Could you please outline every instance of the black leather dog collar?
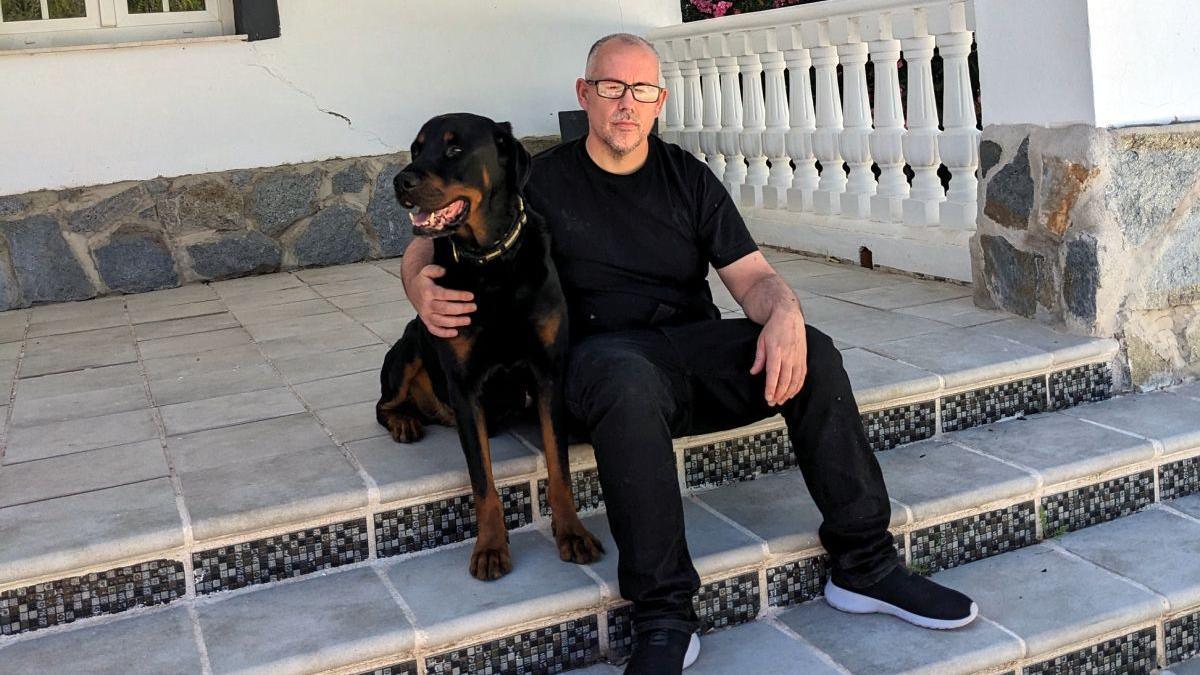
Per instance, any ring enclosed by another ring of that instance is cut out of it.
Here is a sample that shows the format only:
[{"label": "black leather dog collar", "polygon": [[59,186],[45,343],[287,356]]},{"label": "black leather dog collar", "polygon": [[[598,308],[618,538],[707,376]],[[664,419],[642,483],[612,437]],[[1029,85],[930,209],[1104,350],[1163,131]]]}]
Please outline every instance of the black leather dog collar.
[{"label": "black leather dog collar", "polygon": [[479,254],[466,249],[462,249],[451,239],[450,243],[454,261],[459,264],[463,259],[478,265],[483,265],[498,257],[512,248],[520,234],[527,217],[525,212],[523,198],[518,195],[518,214],[513,226],[503,239],[490,249]]}]

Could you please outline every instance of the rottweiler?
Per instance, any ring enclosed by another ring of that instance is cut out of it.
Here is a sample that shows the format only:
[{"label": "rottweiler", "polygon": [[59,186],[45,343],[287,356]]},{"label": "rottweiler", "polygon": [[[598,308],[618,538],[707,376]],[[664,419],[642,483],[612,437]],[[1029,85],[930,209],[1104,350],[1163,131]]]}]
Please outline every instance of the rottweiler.
[{"label": "rottweiler", "polygon": [[468,569],[480,580],[495,579],[512,570],[502,506],[493,481],[488,431],[532,404],[539,424],[548,473],[548,501],[552,511],[552,527],[561,559],[586,564],[602,556],[602,544],[584,528],[576,511],[570,483],[564,395],[568,326],[564,295],[550,255],[549,232],[543,220],[525,203],[521,193],[530,172],[530,155],[513,135],[511,125],[472,114],[458,113],[436,116],[424,124],[411,147],[412,162],[393,179],[397,199],[410,213],[414,236],[434,238],[434,263],[447,269],[440,286],[472,292],[478,308],[454,338],[435,337],[417,317],[386,355],[381,374],[381,397],[376,407],[377,420],[397,442],[413,442],[423,437],[423,426],[432,422],[457,427],[472,486],[479,532]]}]

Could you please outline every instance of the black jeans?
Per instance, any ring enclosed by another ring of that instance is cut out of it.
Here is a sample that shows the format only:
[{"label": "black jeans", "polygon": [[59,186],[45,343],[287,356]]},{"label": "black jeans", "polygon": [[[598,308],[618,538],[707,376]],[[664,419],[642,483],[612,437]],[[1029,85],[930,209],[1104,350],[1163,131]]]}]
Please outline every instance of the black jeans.
[{"label": "black jeans", "polygon": [[622,596],[634,603],[634,628],[643,629],[658,625],[695,628],[696,618],[690,601],[700,584],[687,548],[672,438],[734,428],[780,413],[785,419],[804,480],[824,519],[818,534],[831,559],[836,581],[860,588],[875,583],[899,564],[889,527],[890,505],[879,465],[870,449],[840,354],[828,336],[807,326],[807,375],[801,392],[781,406],[769,407],[764,398],[765,372],[749,375],[761,327],[747,319],[704,321],[680,327],[615,332],[589,337],[571,348],[566,394],[570,414],[585,428],[594,447],[610,527],[619,552],[618,576]]}]

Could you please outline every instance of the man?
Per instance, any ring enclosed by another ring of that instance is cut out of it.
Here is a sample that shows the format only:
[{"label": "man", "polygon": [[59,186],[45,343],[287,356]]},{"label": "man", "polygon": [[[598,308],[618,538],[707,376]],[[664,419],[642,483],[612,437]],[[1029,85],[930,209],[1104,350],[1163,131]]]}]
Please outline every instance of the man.
[{"label": "man", "polygon": [[[575,92],[590,121],[586,138],[564,143],[536,156],[526,198],[551,226],[555,259],[567,298],[572,344],[566,394],[570,413],[588,429],[595,452],[611,530],[618,547],[620,593],[634,603],[634,648],[626,673],[677,673],[698,654],[697,621],[690,599],[700,585],[685,542],[682,508],[671,438],[735,427],[779,413],[785,418],[804,479],[824,518],[819,535],[833,562],[826,599],[837,608],[855,612],[886,612],[925,627],[954,628],[973,621],[978,609],[966,596],[909,573],[899,562],[889,531],[890,505],[878,464],[870,449],[839,353],[828,336],[805,324],[799,300],[757,249],[728,193],[702,162],[648,134],[669,93],[658,87],[659,64],[652,46],[639,37],[619,33],[602,38],[592,48]],[[430,266],[431,248],[426,240],[413,240],[403,259],[405,289],[431,332],[448,338],[470,322],[471,296],[435,285],[444,270]],[[749,319],[720,320],[705,280],[710,263]]]}]

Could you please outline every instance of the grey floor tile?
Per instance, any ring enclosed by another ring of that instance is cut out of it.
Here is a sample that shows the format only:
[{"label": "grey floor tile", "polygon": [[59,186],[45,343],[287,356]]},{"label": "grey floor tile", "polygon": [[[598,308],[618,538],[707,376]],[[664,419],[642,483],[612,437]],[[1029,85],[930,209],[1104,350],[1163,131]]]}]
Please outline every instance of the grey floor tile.
[{"label": "grey floor tile", "polygon": [[851,381],[856,401],[860,407],[877,404],[902,398],[927,394],[931,399],[940,386],[940,379],[932,373],[859,348],[852,348],[841,352],[844,367]]},{"label": "grey floor tile", "polygon": [[389,347],[380,343],[328,352],[315,358],[307,355],[277,360],[275,365],[285,377],[294,384],[365,371],[379,372]]},{"label": "grey floor tile", "polygon": [[1029,657],[1034,657],[1099,635],[1158,617],[1163,609],[1155,596],[1113,576],[1092,564],[1053,550],[1044,544],[1013,551],[934,574],[932,580],[967,594],[978,604],[981,613],[1017,634],[1026,641]]},{"label": "grey floor tile", "polygon": [[417,627],[428,636],[428,646],[441,645],[507,626],[595,606],[601,599],[600,586],[574,564],[560,560],[553,543],[536,530],[510,534],[510,549],[513,571],[498,580],[484,582],[471,577],[468,571],[472,545],[458,546],[403,560],[387,568],[387,575],[412,610]]},{"label": "grey floor tile", "polygon": [[1164,502],[1171,507],[1179,510],[1196,518],[1200,518],[1200,493],[1187,496]]},{"label": "grey floor tile", "polygon": [[260,347],[265,355],[272,360],[282,359],[304,355],[324,354],[330,351],[346,349],[380,343],[380,339],[348,318],[343,316],[345,320],[350,322],[350,326],[342,328],[286,337],[260,342]]},{"label": "grey floor tile", "polygon": [[245,325],[268,323],[338,312],[338,308],[326,301],[320,298],[270,306],[246,307],[235,307],[230,311]]},{"label": "grey floor tile", "polygon": [[223,298],[228,307],[233,311],[244,311],[256,308],[267,308],[316,299],[321,297],[305,285],[301,284],[296,286],[259,292],[230,295]]},{"label": "grey floor tile", "polygon": [[972,332],[1000,337],[1018,342],[1054,355],[1056,364],[1068,363],[1081,360],[1112,356],[1118,348],[1117,342],[1112,339],[1070,334],[1052,329],[1040,323],[1019,317],[1014,317],[1003,321],[990,323],[968,329]]},{"label": "grey floor tile", "polygon": [[155,439],[131,444],[99,449],[0,467],[0,508],[13,505],[102,489],[167,476],[168,468],[159,440]]},{"label": "grey floor tile", "polygon": [[0,359],[15,361],[23,350],[24,342],[22,338],[18,337],[16,341],[0,343]]},{"label": "grey floor tile", "polygon": [[133,362],[137,360],[137,353],[128,327],[117,327],[84,332],[30,339],[26,341],[25,355],[21,367],[21,377],[28,377],[77,370],[84,368]]},{"label": "grey floor tile", "polygon": [[1003,320],[1013,316],[1002,311],[988,310],[976,307],[971,297],[963,297],[954,299],[901,308],[894,310],[901,313],[937,321],[959,327],[968,327]]},{"label": "grey floor tile", "polygon": [[108,313],[79,317],[34,321],[29,327],[28,337],[41,337],[115,327],[125,327],[128,323],[123,311],[115,309]]},{"label": "grey floor tile", "polygon": [[348,443],[359,440],[374,438],[380,436],[387,436],[388,431],[377,423],[375,416],[375,402],[368,401],[321,410],[316,413],[324,426],[330,430],[336,440],[340,443]]},{"label": "grey floor tile", "polygon": [[363,324],[366,328],[379,337],[379,339],[388,344],[393,344],[401,338],[411,319],[407,318],[401,318],[374,322]]},{"label": "grey floor tile", "polygon": [[[696,571],[703,578],[724,573],[732,569],[749,566],[761,562],[765,556],[762,544],[716,516],[691,499],[684,497],[683,502],[687,544]],[[582,519],[586,528],[600,540],[606,552],[603,558],[591,564],[590,568],[606,583],[615,598],[619,596],[617,547],[612,537],[606,514],[594,514]]]},{"label": "grey floor tile", "polygon": [[330,438],[311,415],[307,412],[182,435],[167,437],[167,448],[177,471],[197,471],[243,461],[263,459],[279,455],[334,447]]},{"label": "grey floor tile", "polygon": [[407,652],[414,648],[415,638],[413,629],[379,577],[369,568],[359,568],[327,574],[308,575],[300,582],[276,585],[228,597],[217,596],[197,603],[197,611],[213,673],[254,673],[317,672],[351,665],[368,659]]},{"label": "grey floor tile", "polygon": [[349,310],[368,306],[408,300],[403,288],[390,287],[344,295],[334,296],[328,299],[329,302],[344,310]]},{"label": "grey floor tile", "polygon": [[380,278],[388,273],[368,261],[343,265],[296,270],[293,275],[307,284],[316,285],[336,283],[360,279]]},{"label": "grey floor tile", "polygon": [[129,309],[130,318],[134,324],[153,323],[162,323],[186,318],[220,314],[225,313],[227,308],[221,300],[213,298],[195,302],[148,305],[134,305]]},{"label": "grey floor tile", "polygon": [[160,410],[168,435],[178,435],[196,431],[233,425],[303,412],[305,408],[288,389],[280,388],[219,396],[212,398],[164,406]]},{"label": "grey floor tile", "polygon": [[1200,446],[1200,402],[1187,397],[1165,392],[1153,392],[1146,394],[1116,397],[1102,402],[1081,405],[1065,410],[1064,414],[1089,420],[1161,441],[1164,447],[1164,453],[1168,455]]},{"label": "grey floor tile", "polygon": [[180,472],[179,476],[196,540],[202,540],[255,531],[361,507],[367,504],[366,487],[354,468],[337,447],[328,444],[313,449],[224,464],[217,467]]},{"label": "grey floor tile", "polygon": [[[761,476],[755,480],[738,483],[697,494],[695,498],[702,501],[767,542],[771,553],[776,554],[800,551],[820,546],[818,531],[822,518],[806,487],[800,471]],[[905,525],[907,518],[904,509],[894,504],[891,510],[891,528]]]},{"label": "grey floor tile", "polygon": [[803,300],[806,321],[838,342],[848,345],[864,347],[899,339],[932,334],[953,329],[944,324],[917,317],[865,307],[830,298],[813,298]]},{"label": "grey floor tile", "polygon": [[[141,342],[166,338],[217,331],[238,327],[238,320],[221,306],[212,313],[152,322],[136,324],[134,328],[137,338]],[[220,305],[219,301],[212,301]]]},{"label": "grey floor tile", "polygon": [[378,269],[378,275],[343,281],[311,285],[312,289],[323,297],[328,298],[350,294],[387,289],[402,288],[402,283],[400,279]]},{"label": "grey floor tile", "polygon": [[1030,494],[1037,488],[1037,479],[1029,473],[942,441],[929,440],[916,443],[877,454],[890,497],[910,507],[913,513],[914,523],[997,501]]},{"label": "grey floor tile", "polygon": [[1152,444],[1140,439],[1099,427],[1059,413],[1051,413],[966,430],[952,434],[953,440],[988,454],[1039,471],[1047,487],[1069,480],[1113,469],[1153,457],[1154,451]]},{"label": "grey floor tile", "polygon": [[159,437],[151,409],[136,410],[34,426],[15,428],[9,431],[4,463],[11,463],[39,459],[87,450],[131,443]]},{"label": "grey floor tile", "polygon": [[286,385],[269,363],[244,367],[237,367],[188,375],[180,375],[173,378],[151,380],[150,385],[156,403],[160,406],[233,394],[257,391],[281,387]]},{"label": "grey floor tile", "polygon": [[390,258],[379,259],[372,261],[372,264],[379,268],[395,275],[399,275],[400,274],[403,261],[401,257],[394,257]]},{"label": "grey floor tile", "polygon": [[290,273],[282,272],[272,274],[252,276],[215,282],[210,284],[222,298],[236,297],[304,286],[303,282]]},{"label": "grey floor tile", "polygon": [[1194,399],[1200,399],[1200,381],[1198,381],[1169,389],[1170,392],[1180,396],[1185,396]]},{"label": "grey floor tile", "polygon": [[0,648],[0,661],[8,673],[55,673],[84,672],[97,675],[157,675],[163,673],[200,673],[202,667],[191,619],[183,606],[172,606],[166,609],[127,617],[120,620],[37,637]]},{"label": "grey floor tile", "polygon": [[779,620],[852,673],[882,673],[944,675],[976,672],[996,664],[1019,659],[1022,655],[1020,642],[999,628],[984,621],[977,620],[966,627],[950,631],[936,631],[916,627],[890,616],[846,614],[833,609],[822,600],[816,600],[779,614]]},{"label": "grey floor tile", "polygon": [[969,296],[973,293],[971,287],[947,283],[919,280],[914,279],[906,281],[896,281],[885,286],[833,294],[838,299],[883,310],[891,310]]},{"label": "grey floor tile", "polygon": [[363,323],[393,320],[411,320],[418,316],[415,307],[406,300],[386,303],[369,305],[361,307],[344,310],[346,314],[355,320]]},{"label": "grey floor tile", "polygon": [[143,380],[139,366],[135,363],[99,367],[35,377],[22,378],[17,381],[17,397],[34,399],[60,396],[75,393],[93,392],[113,388],[141,384]]},{"label": "grey floor tile", "polygon": [[760,245],[759,250],[767,261],[772,264],[776,264],[793,260],[808,260],[817,262],[812,256],[801,253],[764,245]]},{"label": "grey floor tile", "polygon": [[63,319],[86,319],[114,314],[123,314],[125,299],[121,296],[111,297],[43,305],[30,309],[30,324]]},{"label": "grey floor tile", "polygon": [[132,295],[126,297],[126,304],[131,313],[147,310],[158,307],[190,304],[217,299],[218,295],[210,285],[199,283],[193,283],[175,288],[165,289]]},{"label": "grey floor tile", "polygon": [[5,387],[11,386],[16,375],[18,363],[17,359],[0,360],[0,391]]},{"label": "grey floor tile", "polygon": [[227,348],[144,360],[144,366],[147,377],[152,383],[156,380],[186,378],[217,372],[246,369],[268,364],[255,344],[246,344]]},{"label": "grey floor tile", "polygon": [[1200,523],[1160,509],[1152,509],[1065,535],[1057,540],[1060,545],[1074,553],[1120,575],[1131,579],[1167,597],[1174,612],[1200,604],[1200,559]]},{"label": "grey floor tile", "polygon": [[864,269],[847,267],[843,269],[835,269],[832,273],[815,275],[811,273],[796,274],[791,268],[798,263],[788,263],[776,267],[777,271],[788,283],[811,293],[828,296],[873,288],[883,287],[910,280],[911,278],[869,271]]},{"label": "grey floor tile", "polygon": [[808,258],[800,257],[792,260],[775,262],[769,260],[775,270],[789,285],[794,287],[798,285],[802,287],[807,284],[807,280],[816,277],[832,275],[847,272],[854,274],[858,273],[858,269],[845,265],[824,262]]},{"label": "grey floor tile", "polygon": [[17,396],[12,408],[11,428],[27,427],[148,408],[150,404],[143,383],[92,391],[84,391],[40,398]]},{"label": "grey floor tile", "polygon": [[760,621],[701,635],[701,653],[695,664],[688,669],[688,675],[727,675],[740,672],[753,673],[757,675],[795,675],[799,673],[821,675],[843,672],[833,666],[814,649],[797,640],[770,624]]},{"label": "grey floor tile", "polygon": [[241,326],[219,330],[168,337],[140,342],[138,348],[143,359],[147,360],[185,354],[190,354],[219,349],[227,349],[247,344],[252,341],[250,336]]},{"label": "grey floor tile", "polygon": [[942,376],[946,389],[968,386],[984,380],[995,379],[1048,370],[1052,363],[1052,356],[1045,351],[992,336],[972,332],[968,329],[951,328],[918,336],[876,343],[871,346],[871,350],[906,362]]},{"label": "grey floor tile", "polygon": [[295,385],[296,392],[314,409],[323,409],[367,401],[374,403],[380,399],[380,376],[378,370],[368,370],[359,372]]},{"label": "grey floor tile", "polygon": [[1200,658],[1196,658],[1182,663],[1173,665],[1167,670],[1162,672],[1165,675],[1169,674],[1174,675],[1200,675]]},{"label": "grey floor tile", "polygon": [[83,566],[95,566],[106,560],[125,559],[162,551],[183,544],[183,532],[174,492],[168,477],[0,509],[0,540],[7,544],[0,548],[0,585],[35,576],[65,573]]},{"label": "grey floor tile", "polygon": [[[386,435],[349,443],[348,448],[379,487],[381,503],[459,489],[468,492],[470,483],[465,459],[456,429],[436,425],[428,428],[426,437],[415,443],[396,443],[383,428],[376,426]],[[490,439],[493,475],[496,483],[538,471],[538,456],[509,435],[502,435]]]}]

